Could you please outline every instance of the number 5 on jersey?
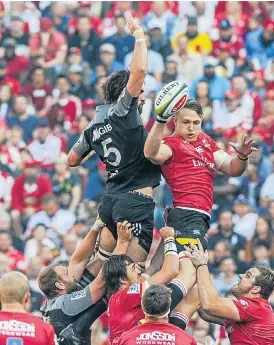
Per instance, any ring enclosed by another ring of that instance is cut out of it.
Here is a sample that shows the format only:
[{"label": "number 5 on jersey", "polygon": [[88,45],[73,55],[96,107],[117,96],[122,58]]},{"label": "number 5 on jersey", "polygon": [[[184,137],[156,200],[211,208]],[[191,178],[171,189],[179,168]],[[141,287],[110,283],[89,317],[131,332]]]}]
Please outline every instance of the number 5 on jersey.
[{"label": "number 5 on jersey", "polygon": [[120,164],[121,160],[121,155],[117,148],[111,147],[107,147],[108,144],[112,143],[112,139],[110,138],[108,138],[101,142],[101,143],[103,147],[104,153],[104,157],[107,158],[108,158],[111,153],[113,153],[115,156],[115,161],[111,161],[108,159],[107,159],[108,163],[116,167]]}]

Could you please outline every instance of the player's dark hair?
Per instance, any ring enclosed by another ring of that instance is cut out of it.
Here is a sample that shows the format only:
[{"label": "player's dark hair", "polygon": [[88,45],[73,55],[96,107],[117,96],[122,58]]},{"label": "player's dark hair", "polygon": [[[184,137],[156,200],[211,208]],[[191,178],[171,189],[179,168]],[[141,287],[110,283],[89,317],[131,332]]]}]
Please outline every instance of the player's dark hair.
[{"label": "player's dark hair", "polygon": [[188,99],[186,103],[183,108],[185,109],[189,109],[194,111],[195,112],[202,118],[203,114],[202,106],[200,104],[197,100],[193,99]]},{"label": "player's dark hair", "polygon": [[111,103],[116,102],[123,90],[126,86],[128,82],[130,74],[131,73],[127,70],[119,70],[117,71],[112,73],[106,80],[101,87],[103,92],[104,98],[105,103]]},{"label": "player's dark hair", "polygon": [[171,303],[171,289],[167,288],[165,285],[153,284],[145,291],[145,292],[142,298],[142,307],[144,312],[151,317],[152,315],[156,318],[162,315],[163,315],[169,311]]},{"label": "player's dark hair", "polygon": [[128,280],[127,270],[127,266],[132,263],[134,262],[132,260],[129,256],[125,255],[112,255],[105,263],[102,270],[103,274],[103,278],[105,282],[106,294],[109,299],[114,293],[115,293],[120,290],[122,280]]},{"label": "player's dark hair", "polygon": [[38,283],[39,287],[43,293],[44,293],[47,298],[52,298],[58,296],[60,291],[55,285],[55,284],[58,280],[58,275],[55,270],[56,267],[63,266],[62,263],[57,263],[47,267],[42,271],[40,273],[38,277]]},{"label": "player's dark hair", "polygon": [[254,267],[258,269],[260,271],[260,275],[256,276],[255,280],[254,285],[262,287],[260,293],[261,297],[268,300],[274,290],[274,272],[272,269],[262,265],[255,265]]}]

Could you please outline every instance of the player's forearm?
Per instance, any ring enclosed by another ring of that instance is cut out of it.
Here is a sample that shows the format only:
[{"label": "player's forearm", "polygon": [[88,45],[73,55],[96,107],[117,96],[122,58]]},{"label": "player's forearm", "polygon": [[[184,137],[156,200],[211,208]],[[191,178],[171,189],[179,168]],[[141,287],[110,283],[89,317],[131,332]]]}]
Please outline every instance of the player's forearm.
[{"label": "player's forearm", "polygon": [[133,35],[135,38],[135,43],[132,60],[130,67],[130,73],[132,74],[136,73],[144,75],[146,75],[147,71],[147,47],[145,42],[144,33],[142,29],[141,29],[134,31]]},{"label": "player's forearm", "polygon": [[198,313],[200,317],[201,318],[205,321],[209,322],[210,323],[218,324],[222,326],[224,326],[224,320],[222,318],[218,317],[212,316],[206,313],[204,309],[202,307],[198,309]]},{"label": "player's forearm", "polygon": [[[232,176],[237,177],[242,175],[246,169],[248,165],[248,160],[241,160],[246,158],[242,157],[236,156],[231,160],[230,169],[230,176]],[[240,159],[241,158],[243,159]]]},{"label": "player's forearm", "polygon": [[160,149],[161,144],[164,134],[165,124],[156,121],[153,126],[147,138],[145,143],[144,150],[145,157],[151,160],[153,160],[157,155]]},{"label": "player's forearm", "polygon": [[197,270],[197,281],[200,300],[202,308],[208,313],[214,312],[215,306],[219,304],[218,303],[220,298],[217,292],[214,288],[211,281],[210,276],[207,265],[206,265],[199,267]]},{"label": "player's forearm", "polygon": [[118,238],[116,246],[113,252],[114,255],[119,255],[126,254],[127,250],[128,250],[129,242],[130,241],[120,241],[119,238]]},{"label": "player's forearm", "polygon": [[164,256],[164,240],[161,240],[161,241],[151,261],[150,265],[146,271],[145,273],[150,276],[154,275],[155,273],[160,271],[163,264]]}]

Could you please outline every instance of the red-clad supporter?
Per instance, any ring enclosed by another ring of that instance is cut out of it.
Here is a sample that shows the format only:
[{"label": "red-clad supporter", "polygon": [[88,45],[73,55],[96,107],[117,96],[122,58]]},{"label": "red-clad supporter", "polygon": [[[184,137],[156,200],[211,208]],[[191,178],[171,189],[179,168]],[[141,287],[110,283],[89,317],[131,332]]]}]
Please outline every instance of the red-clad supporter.
[{"label": "red-clad supporter", "polygon": [[0,87],[1,85],[5,85],[9,86],[12,91],[13,95],[17,95],[19,94],[21,90],[21,86],[19,81],[13,77],[7,75],[7,64],[4,60],[0,60]]},{"label": "red-clad supporter", "polygon": [[[155,1],[141,1],[137,3],[138,8],[138,12],[140,12],[142,16],[145,16],[151,9],[154,2]],[[180,14],[179,13],[179,2],[177,1],[165,1],[167,8],[176,15]]]},{"label": "red-clad supporter", "polygon": [[274,120],[273,116],[274,112],[274,89],[272,90],[267,90],[264,105],[264,113],[263,115],[258,122],[258,126],[256,127],[256,131],[262,133],[260,134],[265,133],[263,142],[264,141],[269,147],[271,147],[273,143],[274,131]]},{"label": "red-clad supporter", "polygon": [[83,115],[86,115],[91,121],[94,118],[96,110],[97,103],[94,99],[90,98],[87,98],[82,104]]},{"label": "red-clad supporter", "polygon": [[65,36],[60,32],[56,31],[53,27],[52,21],[48,18],[41,18],[40,23],[40,32],[32,35],[29,41],[30,52],[31,56],[36,58],[35,64],[43,68],[47,69],[55,67],[60,65],[64,63],[66,58],[67,50],[67,41]]},{"label": "red-clad supporter", "polygon": [[34,105],[35,105],[37,112],[37,114],[42,115],[44,115],[46,111],[46,106],[50,100],[52,95],[52,86],[48,83],[46,82],[45,77],[45,73],[42,67],[35,67],[31,72],[31,82],[26,84],[23,89],[23,93],[31,98]]},{"label": "red-clad supporter", "polygon": [[[14,78],[18,78],[19,74],[28,72],[30,67],[31,62],[29,58],[29,57],[18,55],[15,53],[16,41],[12,38],[7,38],[3,41],[3,45],[5,49],[3,59],[6,61],[7,65],[7,76],[10,76]],[[22,75],[19,76],[22,77]]]},{"label": "red-clad supporter", "polygon": [[162,285],[152,284],[144,293],[142,299],[142,309],[145,315],[145,319],[143,324],[135,327],[129,331],[123,334],[118,342],[118,345],[132,345],[154,343],[160,345],[172,344],[173,345],[196,345],[197,341],[189,334],[180,328],[168,323],[168,316],[170,312],[171,300],[171,291],[166,286]]},{"label": "red-clad supporter", "polygon": [[197,282],[200,300],[202,308],[206,311],[206,313],[219,319],[218,323],[224,324],[229,337],[231,345],[241,345],[245,344],[254,345],[270,345],[274,343],[274,315],[270,304],[269,299],[274,289],[274,273],[272,269],[263,265],[256,265],[247,270],[244,274],[239,274],[239,282],[231,287],[231,292],[237,298],[233,300],[229,298],[221,298],[213,286],[208,267],[208,256],[204,251],[200,242],[198,242],[198,247],[191,243],[189,247],[186,247],[188,257],[190,257],[194,266],[197,270]]},{"label": "red-clad supporter", "polygon": [[5,274],[4,274],[0,280],[0,297],[2,308],[0,312],[0,343],[10,345],[21,345],[25,344],[30,345],[57,345],[57,339],[52,325],[46,323],[37,317],[27,312],[30,310],[30,293],[28,280],[26,276],[19,272],[10,272]]},{"label": "red-clad supporter", "polygon": [[[230,56],[236,57],[239,54],[243,55],[242,56],[246,55],[246,50],[244,46],[244,40],[240,37],[236,36],[232,31],[232,26],[230,22],[226,19],[224,19],[220,22],[219,31],[219,39],[213,41],[213,48],[212,55],[216,57],[220,57],[220,51],[225,48],[228,53],[229,51]],[[225,45],[223,49],[223,47],[224,43]]]},{"label": "red-clad supporter", "polygon": [[0,207],[5,209],[9,209],[10,208],[11,200],[11,192],[14,181],[13,177],[9,174],[10,173],[0,171]]},{"label": "red-clad supporter", "polygon": [[53,92],[53,99],[49,107],[47,112],[47,116],[49,120],[50,127],[53,129],[56,125],[63,127],[68,131],[72,125],[76,123],[82,111],[81,102],[79,98],[70,94],[69,91],[71,87],[70,83],[66,77],[61,75],[57,79],[55,87],[56,87]]},{"label": "red-clad supporter", "polygon": [[9,261],[9,269],[12,270],[20,270],[24,271],[26,269],[26,265],[23,253],[13,247],[12,242],[12,238],[9,232],[4,230],[0,230],[0,253],[4,254],[8,257]]},{"label": "red-clad supporter", "polygon": [[242,3],[243,9],[243,13],[247,15],[250,18],[256,18],[261,24],[265,22],[269,17],[269,14],[266,7],[264,3],[259,1],[243,1]]}]

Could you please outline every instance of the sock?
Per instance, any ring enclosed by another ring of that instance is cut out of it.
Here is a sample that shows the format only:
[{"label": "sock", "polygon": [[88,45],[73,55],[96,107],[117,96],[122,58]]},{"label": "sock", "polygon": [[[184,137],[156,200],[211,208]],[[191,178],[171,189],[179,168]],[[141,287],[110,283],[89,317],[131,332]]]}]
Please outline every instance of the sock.
[{"label": "sock", "polygon": [[187,317],[183,314],[177,311],[173,310],[169,316],[169,322],[174,325],[182,329],[183,330],[185,330],[187,325],[189,321]]},{"label": "sock", "polygon": [[170,308],[171,311],[177,306],[187,293],[187,290],[183,283],[178,279],[174,279],[167,285],[172,291],[172,297],[171,295],[172,300]]}]

